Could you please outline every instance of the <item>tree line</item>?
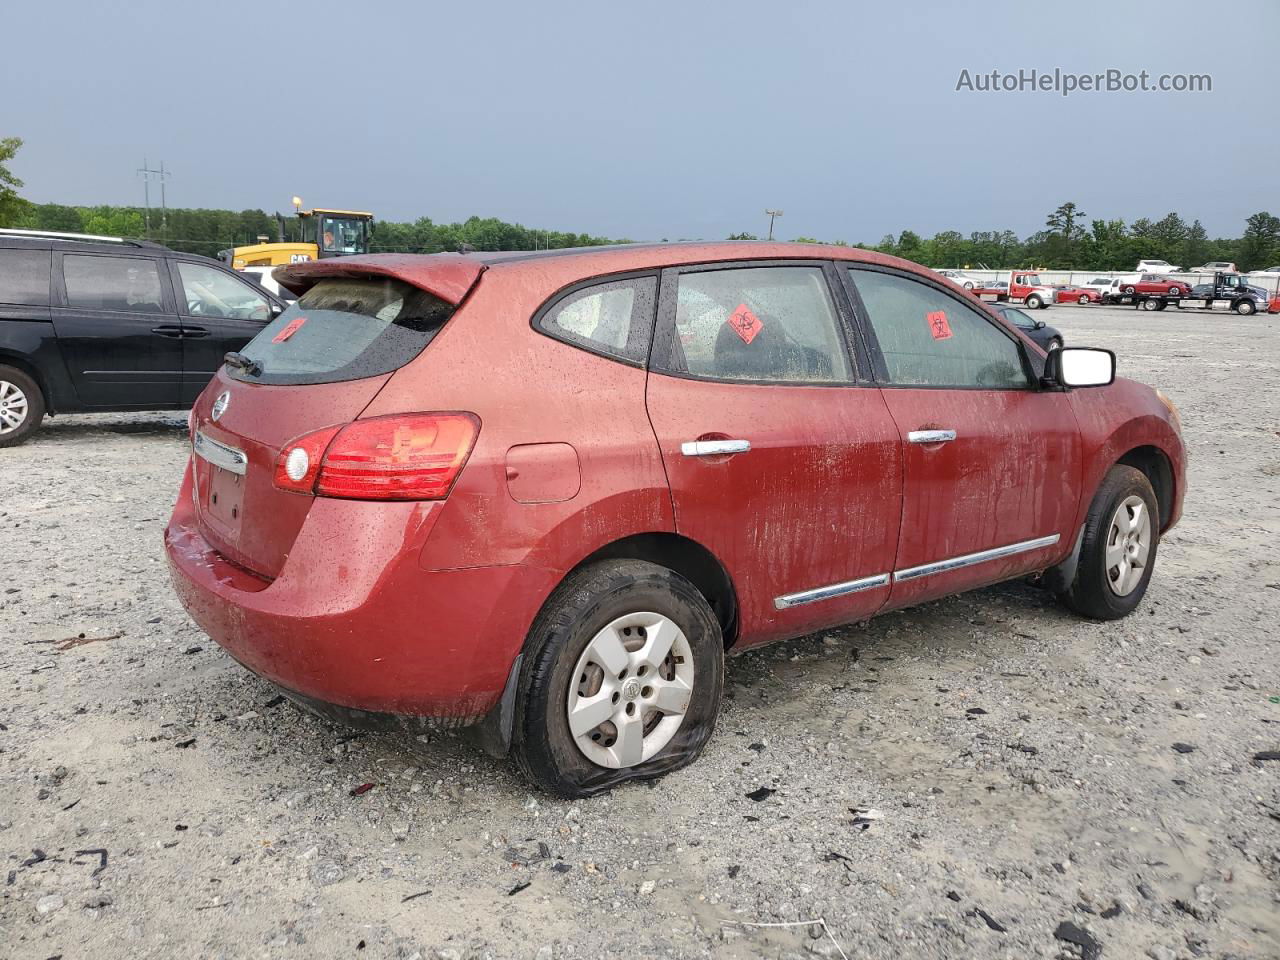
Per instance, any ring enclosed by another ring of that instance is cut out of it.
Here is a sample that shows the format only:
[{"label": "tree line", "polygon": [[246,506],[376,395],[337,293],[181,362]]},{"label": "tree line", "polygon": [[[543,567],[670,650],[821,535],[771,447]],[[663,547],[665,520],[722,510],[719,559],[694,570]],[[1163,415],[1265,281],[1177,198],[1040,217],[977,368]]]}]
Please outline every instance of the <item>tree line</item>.
[{"label": "tree line", "polygon": [[[1244,272],[1280,264],[1280,219],[1265,211],[1250,215],[1239,238],[1210,238],[1198,218],[1189,224],[1174,211],[1157,220],[1090,219],[1074,202],[1064,203],[1046,217],[1045,228],[1022,240],[1014,231],[941,232],[927,239],[910,230],[883,237],[879,244],[851,244],[936,267],[1032,268],[1111,271],[1132,270],[1139,259],[1161,259],[1189,269],[1214,260],[1235,262]],[[23,142],[17,138],[0,139],[0,226],[152,239],[178,250],[212,256],[229,247],[257,242],[258,237],[299,239],[303,229],[297,217],[272,215],[261,210],[171,209],[164,212],[129,206],[77,206],[29,203],[17,194],[23,184],[5,167]],[[451,252],[469,247],[476,250],[528,250],[631,242],[582,233],[537,229],[492,218],[472,217],[462,222],[438,224],[425,216],[411,222],[374,221],[370,248],[376,252]],[[728,239],[755,240],[753,233],[738,233]],[[819,242],[813,237],[796,237],[800,242]]]}]

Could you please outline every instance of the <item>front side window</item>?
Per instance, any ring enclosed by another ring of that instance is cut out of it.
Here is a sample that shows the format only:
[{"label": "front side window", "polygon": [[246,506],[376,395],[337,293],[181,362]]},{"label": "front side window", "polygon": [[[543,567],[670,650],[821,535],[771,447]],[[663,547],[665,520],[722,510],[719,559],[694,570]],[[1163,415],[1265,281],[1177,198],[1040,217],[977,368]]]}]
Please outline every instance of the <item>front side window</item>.
[{"label": "front side window", "polygon": [[188,316],[264,321],[270,318],[270,306],[268,301],[244,282],[221,271],[202,264],[180,261],[178,265]]},{"label": "front side window", "polygon": [[160,278],[156,262],[148,259],[100,256],[64,255],[63,270],[68,305],[75,308],[154,313],[164,312]]},{"label": "front side window", "polygon": [[48,305],[50,300],[51,251],[10,249],[0,249],[0,303],[22,305]]},{"label": "front side window", "polygon": [[768,266],[679,273],[675,311],[675,334],[667,364],[668,371],[707,379],[804,383],[843,383],[853,379],[841,329],[822,269],[816,266]]},{"label": "front side window", "polygon": [[657,278],[651,276],[630,278],[594,285],[572,292],[555,303],[537,319],[536,327],[553,336],[594,351],[642,364],[647,360],[656,299]]},{"label": "front side window", "polygon": [[850,274],[864,305],[892,384],[961,388],[1024,389],[1031,386],[1018,343],[984,315],[931,286],[905,277],[871,270],[850,269]]}]

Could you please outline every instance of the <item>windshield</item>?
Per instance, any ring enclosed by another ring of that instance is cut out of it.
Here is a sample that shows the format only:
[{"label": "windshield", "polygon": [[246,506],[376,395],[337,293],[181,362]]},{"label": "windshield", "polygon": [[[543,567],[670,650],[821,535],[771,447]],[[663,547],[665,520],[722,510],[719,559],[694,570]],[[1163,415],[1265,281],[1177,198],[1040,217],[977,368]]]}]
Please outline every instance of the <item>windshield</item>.
[{"label": "windshield", "polygon": [[367,222],[363,220],[344,217],[324,215],[320,217],[320,240],[319,245],[322,252],[343,255],[361,254],[367,252],[366,232]]},{"label": "windshield", "polygon": [[323,279],[269,324],[240,352],[256,367],[253,371],[228,366],[230,376],[250,382],[278,384],[318,384],[360,379],[392,372],[418,355],[449,318],[455,308],[425,291],[396,279]]}]

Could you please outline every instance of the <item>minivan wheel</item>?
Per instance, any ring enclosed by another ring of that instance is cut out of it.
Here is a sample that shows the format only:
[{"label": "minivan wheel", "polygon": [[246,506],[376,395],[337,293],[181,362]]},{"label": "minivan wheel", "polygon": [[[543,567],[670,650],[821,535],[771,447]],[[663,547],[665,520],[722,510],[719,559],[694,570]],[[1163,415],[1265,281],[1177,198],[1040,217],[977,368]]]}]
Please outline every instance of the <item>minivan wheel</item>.
[{"label": "minivan wheel", "polygon": [[723,641],[721,629],[707,601],[687,579],[662,566],[638,560],[614,560],[594,564],[572,575],[555,591],[530,632],[518,693],[512,752],[523,773],[538,787],[566,798],[588,796],[630,780],[655,778],[689,764],[699,755],[714,729],[723,687]]},{"label": "minivan wheel", "polygon": [[0,365],[0,447],[21,443],[37,429],[42,421],[46,410],[43,396],[37,384],[25,372],[12,367]]},{"label": "minivan wheel", "polygon": [[1149,480],[1140,470],[1124,465],[1115,465],[1109,471],[1090,506],[1085,525],[1079,560],[1074,581],[1060,597],[1065,606],[1083,616],[1099,620],[1119,619],[1133,611],[1144,596],[1154,569],[1159,539],[1159,506]]}]

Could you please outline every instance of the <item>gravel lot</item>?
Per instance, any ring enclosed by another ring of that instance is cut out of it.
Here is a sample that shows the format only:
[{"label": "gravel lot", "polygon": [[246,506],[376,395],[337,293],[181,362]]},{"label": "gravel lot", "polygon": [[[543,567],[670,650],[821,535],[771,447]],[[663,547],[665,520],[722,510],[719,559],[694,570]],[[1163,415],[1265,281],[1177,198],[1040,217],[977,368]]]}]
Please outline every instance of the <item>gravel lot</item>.
[{"label": "gravel lot", "polygon": [[[190,623],[171,593],[160,540],[185,458],[185,414],[59,417],[26,446],[0,451],[0,639],[0,955],[26,958],[207,957],[839,957],[1280,958],[1280,762],[1254,761],[1256,752],[1280,750],[1280,663],[1273,637],[1280,610],[1279,318],[1063,306],[1041,314],[1073,343],[1115,348],[1124,374],[1161,386],[1182,406],[1191,460],[1185,519],[1164,542],[1152,588],[1136,615],[1109,626],[1076,621],[1034,588],[1014,582],[732,659],[723,716],[706,754],[691,769],[576,804],[531,794],[511,768],[444,734],[414,739],[353,731],[301,714],[229,659]],[[822,917],[827,927],[750,927]]]}]

